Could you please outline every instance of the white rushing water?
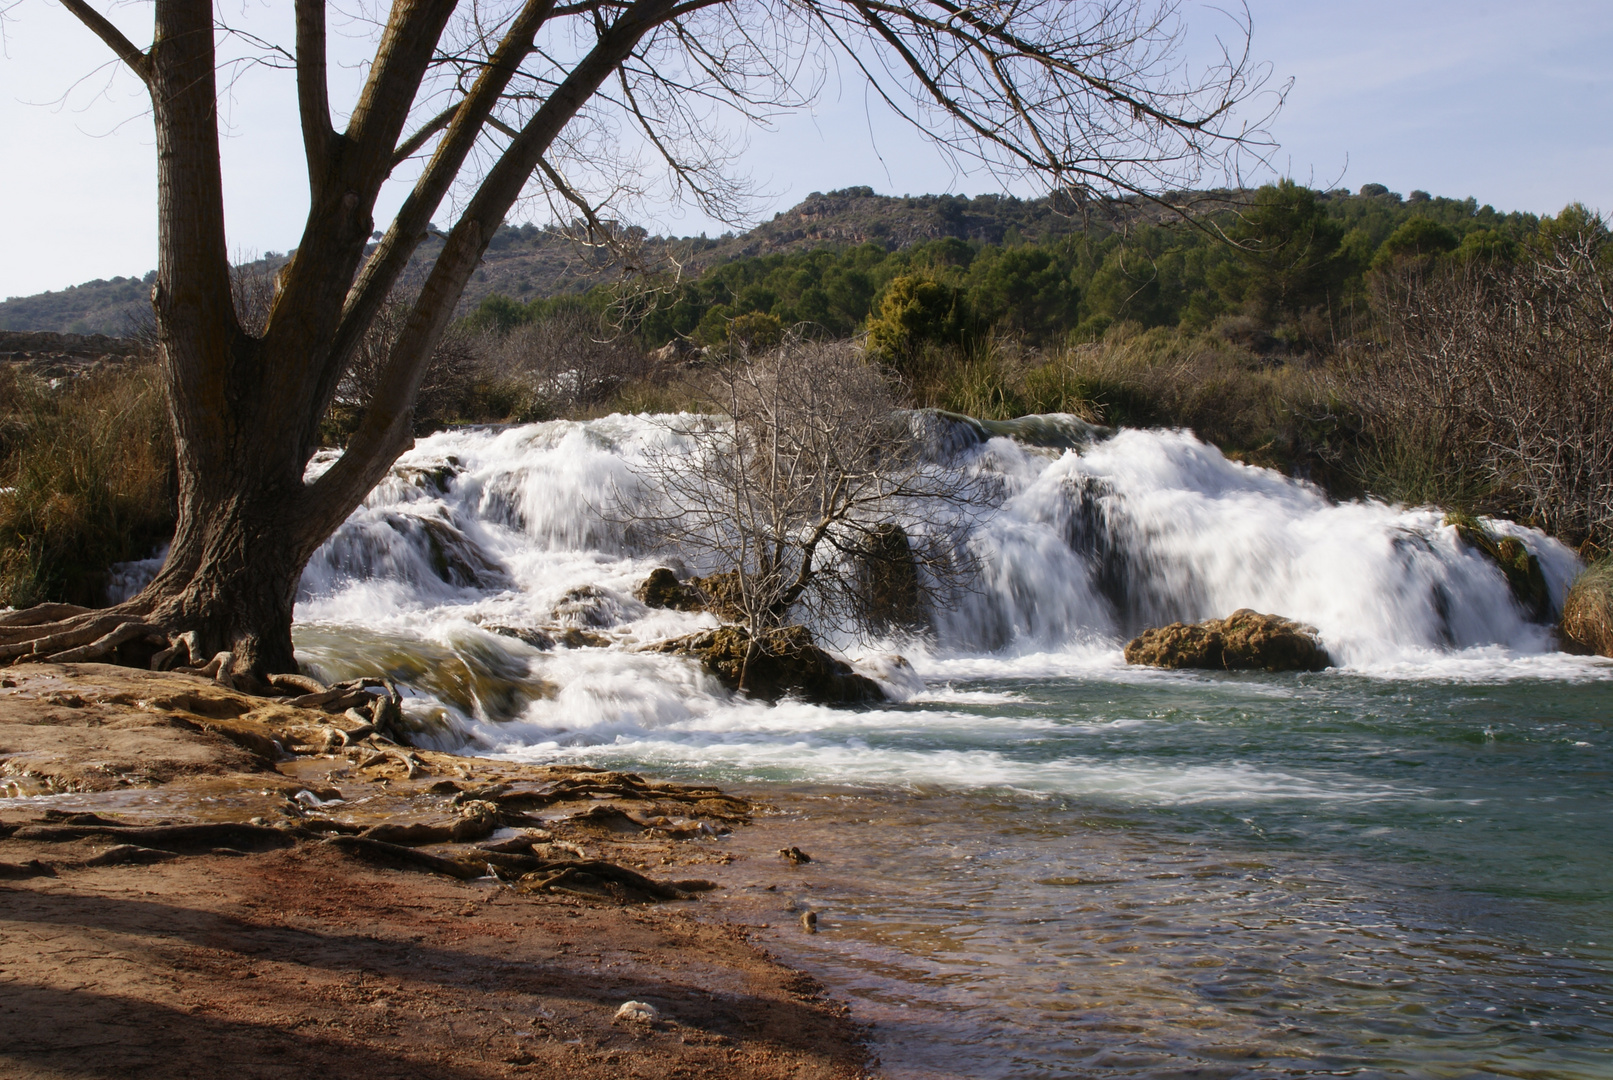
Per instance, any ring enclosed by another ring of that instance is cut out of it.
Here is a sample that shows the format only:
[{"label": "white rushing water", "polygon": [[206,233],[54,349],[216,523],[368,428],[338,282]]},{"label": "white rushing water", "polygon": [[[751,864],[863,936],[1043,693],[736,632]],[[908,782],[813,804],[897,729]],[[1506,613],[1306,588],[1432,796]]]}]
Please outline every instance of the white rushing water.
[{"label": "white rushing water", "polygon": [[[939,612],[924,638],[867,643],[830,638],[897,701],[930,702],[922,718],[897,706],[857,713],[788,702],[772,707],[731,696],[688,659],[636,652],[632,646],[714,624],[711,616],[649,609],[632,597],[635,586],[668,556],[634,549],[613,506],[647,498],[638,470],[649,454],[679,438],[664,418],[612,416],[600,420],[446,432],[422,440],[314,557],[304,575],[295,632],[304,659],[327,677],[390,670],[413,689],[412,714],[441,724],[440,741],[511,752],[582,754],[608,748],[625,760],[728,767],[823,779],[1006,782],[1014,769],[977,745],[913,757],[866,750],[864,733],[923,722],[929,731],[1029,722],[963,708],[970,679],[1089,675],[1109,681],[1191,679],[1199,676],[1127,669],[1119,653],[1125,640],[1145,626],[1218,617],[1244,606],[1312,623],[1342,671],[1395,677],[1604,676],[1595,665],[1553,651],[1551,630],[1526,619],[1497,567],[1464,546],[1436,510],[1331,502],[1312,486],[1231,460],[1187,432],[1128,430],[1069,449],[1035,447],[946,420],[934,421],[937,451],[962,482],[997,494],[970,527],[981,580]],[[1220,776],[1083,776],[1079,762],[1066,762],[1063,775],[1020,780],[1066,790],[1116,784],[1206,795],[1228,780]],[[1556,604],[1579,566],[1573,552],[1537,532],[1495,521],[1496,532],[1517,536],[1538,556]],[[493,629],[561,625],[606,634],[610,647],[540,650]],[[1049,417],[1024,428],[1070,431],[1078,421]],[[680,573],[718,570],[673,560]]]}]

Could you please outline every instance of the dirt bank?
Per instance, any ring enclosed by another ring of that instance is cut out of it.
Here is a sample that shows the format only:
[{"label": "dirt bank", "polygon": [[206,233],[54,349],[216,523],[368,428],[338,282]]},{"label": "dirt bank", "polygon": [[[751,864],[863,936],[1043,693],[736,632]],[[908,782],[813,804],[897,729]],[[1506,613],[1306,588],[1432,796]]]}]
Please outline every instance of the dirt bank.
[{"label": "dirt bank", "polygon": [[[326,713],[234,694],[200,679],[89,665],[0,668],[0,782],[10,786],[0,807],[0,1074],[9,1077],[506,1077],[861,1077],[867,1063],[857,1029],[812,980],[773,961],[738,928],[701,916],[712,868],[732,858],[718,834],[745,826],[751,807],[718,791],[587,769],[524,767],[422,751],[377,751],[372,741],[325,748],[346,721]],[[615,1019],[628,1000],[649,1003],[658,1019]]]}]

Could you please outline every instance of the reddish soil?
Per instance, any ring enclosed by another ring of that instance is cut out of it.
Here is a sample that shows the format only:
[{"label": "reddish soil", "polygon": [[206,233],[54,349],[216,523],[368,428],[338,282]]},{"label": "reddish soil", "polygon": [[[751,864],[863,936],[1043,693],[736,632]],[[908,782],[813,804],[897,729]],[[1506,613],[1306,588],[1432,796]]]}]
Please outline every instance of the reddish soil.
[{"label": "reddish soil", "polygon": [[[867,1062],[859,1031],[811,979],[777,963],[747,940],[745,930],[703,917],[699,899],[639,905],[567,891],[537,891],[491,877],[474,880],[369,865],[310,835],[293,800],[313,769],[371,824],[383,805],[389,822],[443,816],[446,774],[462,784],[517,779],[519,770],[489,762],[421,753],[436,778],[364,775],[337,754],[270,763],[241,756],[261,732],[220,733],[190,716],[170,716],[128,690],[129,673],[12,668],[0,693],[0,768],[23,790],[48,782],[57,794],[0,799],[0,1078],[106,1078],[469,1078],[473,1077],[814,1078],[848,1080],[865,1075]],[[16,828],[45,820],[46,811],[95,814],[124,823],[264,820],[276,811],[295,846],[259,853],[166,854],[147,849],[136,862],[94,865],[115,844],[105,836],[39,838]],[[649,874],[726,860],[715,844],[603,830],[592,819],[568,826],[563,819],[551,830],[556,842]],[[659,1020],[616,1021],[617,1008],[631,999],[653,1005]],[[159,739],[162,782],[137,759]],[[198,682],[198,695],[216,702],[230,696]],[[467,846],[443,844],[434,854],[463,858]],[[318,811],[338,819],[343,805]]]}]

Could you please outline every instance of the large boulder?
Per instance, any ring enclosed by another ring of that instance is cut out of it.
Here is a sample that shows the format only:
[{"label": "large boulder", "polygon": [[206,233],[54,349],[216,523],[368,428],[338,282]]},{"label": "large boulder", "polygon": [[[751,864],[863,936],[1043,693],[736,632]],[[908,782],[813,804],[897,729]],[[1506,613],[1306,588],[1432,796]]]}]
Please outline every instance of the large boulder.
[{"label": "large boulder", "polygon": [[1226,618],[1193,624],[1177,623],[1147,630],[1127,644],[1124,653],[1127,663],[1168,668],[1286,671],[1318,671],[1332,665],[1330,658],[1317,639],[1315,628],[1274,615],[1263,614],[1242,608]]},{"label": "large boulder", "polygon": [[1513,537],[1499,537],[1478,519],[1470,515],[1453,512],[1445,516],[1445,524],[1454,527],[1460,541],[1492,562],[1503,574],[1514,597],[1531,619],[1538,622],[1548,621],[1551,613],[1550,593],[1538,560],[1522,542]]},{"label": "large boulder", "polygon": [[806,627],[794,626],[760,632],[753,647],[751,633],[744,627],[729,625],[649,645],[648,650],[697,657],[705,668],[729,687],[772,702],[789,694],[820,704],[855,704],[882,701],[885,696],[876,682],[853,671],[849,665],[817,646]]},{"label": "large boulder", "polygon": [[1560,630],[1565,644],[1577,651],[1613,657],[1613,557],[1607,557],[1588,567],[1573,584],[1564,602]]}]

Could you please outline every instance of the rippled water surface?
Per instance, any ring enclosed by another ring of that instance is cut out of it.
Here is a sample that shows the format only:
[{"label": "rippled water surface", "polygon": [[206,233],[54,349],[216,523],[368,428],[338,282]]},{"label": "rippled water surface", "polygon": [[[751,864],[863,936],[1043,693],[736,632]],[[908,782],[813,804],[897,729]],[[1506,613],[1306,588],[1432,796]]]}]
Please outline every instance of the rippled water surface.
[{"label": "rippled water surface", "polygon": [[[1161,676],[1123,682],[1090,678],[979,681],[889,714],[877,732],[849,717],[842,732],[814,731],[814,746],[845,738],[872,753],[989,760],[993,775],[1018,763],[1029,784],[974,786],[964,770],[948,785],[801,787],[817,770],[801,746],[802,764],[756,770],[691,754],[675,771],[750,783],[785,811],[752,844],[765,847],[783,835],[815,855],[812,867],[777,874],[782,890],[752,896],[763,919],[772,906],[818,909],[823,933],[808,939],[778,910],[776,947],[823,975],[875,1025],[877,1047],[891,1076],[1265,1077],[1269,1075],[1597,1077],[1613,1076],[1613,732],[1613,683],[1599,680],[1402,681],[1340,676]],[[643,763],[598,747],[580,756],[613,766]]]}]

